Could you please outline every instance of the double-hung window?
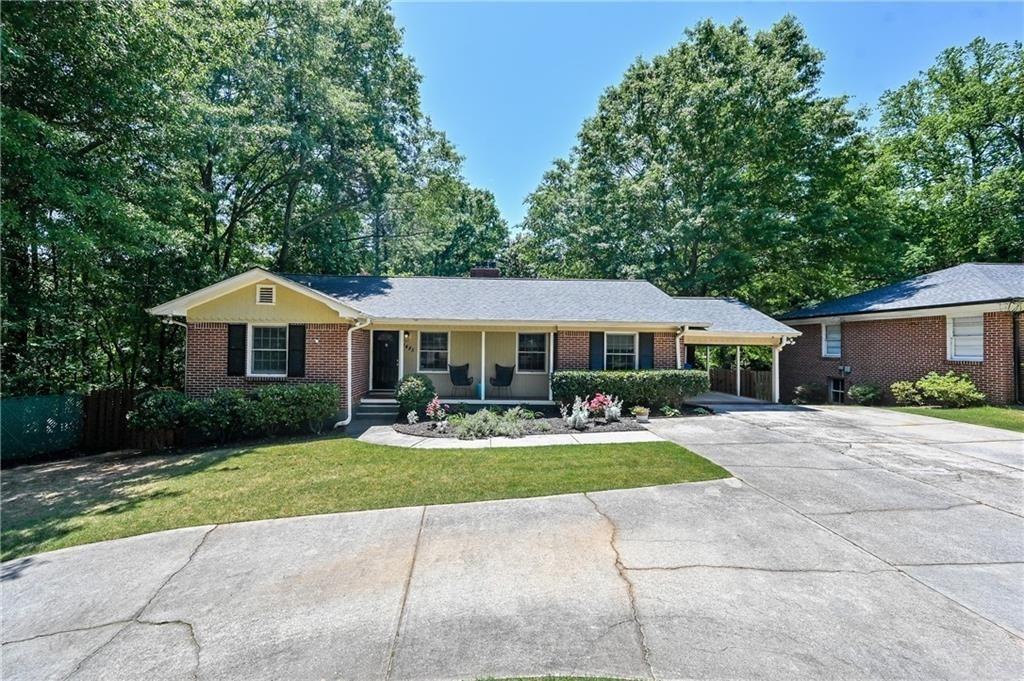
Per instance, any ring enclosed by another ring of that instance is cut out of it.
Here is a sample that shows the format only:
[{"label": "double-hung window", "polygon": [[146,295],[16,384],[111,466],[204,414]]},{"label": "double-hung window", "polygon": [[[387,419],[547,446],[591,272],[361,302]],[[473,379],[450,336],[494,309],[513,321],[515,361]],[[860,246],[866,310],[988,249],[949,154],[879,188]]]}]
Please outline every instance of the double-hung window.
[{"label": "double-hung window", "polygon": [[611,370],[636,369],[636,335],[631,333],[607,333],[605,337],[605,369]]},{"label": "double-hung window", "polygon": [[521,373],[545,373],[547,364],[546,353],[546,335],[542,333],[518,333],[517,338],[517,370]]},{"label": "double-hung window", "polygon": [[419,371],[430,372],[447,372],[449,359],[449,336],[447,332],[419,332]]},{"label": "double-hung window", "polygon": [[251,341],[250,374],[254,375],[275,376],[287,376],[287,366],[288,350],[287,346],[288,332],[287,326],[251,326]]},{"label": "double-hung window", "polygon": [[834,324],[822,324],[822,357],[833,357],[837,358],[841,356],[841,326],[838,322]]},{"label": "double-hung window", "polygon": [[952,360],[973,361],[982,361],[984,345],[984,316],[973,316],[971,317],[951,317],[947,319],[948,359]]}]

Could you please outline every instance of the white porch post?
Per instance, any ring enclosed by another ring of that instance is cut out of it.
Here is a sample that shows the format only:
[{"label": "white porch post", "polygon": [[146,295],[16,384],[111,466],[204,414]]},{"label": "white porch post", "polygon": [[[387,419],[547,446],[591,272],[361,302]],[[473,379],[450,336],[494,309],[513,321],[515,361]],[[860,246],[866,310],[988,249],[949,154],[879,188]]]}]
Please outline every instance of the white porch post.
[{"label": "white porch post", "polygon": [[485,355],[486,351],[485,345],[486,341],[486,332],[481,330],[481,355],[480,378],[480,400],[486,400],[486,359]]},{"label": "white porch post", "polygon": [[550,332],[548,342],[548,400],[553,401],[552,381],[554,362],[554,332]]},{"label": "white porch post", "polygon": [[736,348],[736,357],[735,380],[735,394],[740,397],[741,394],[741,372],[740,368],[741,350],[741,346],[737,345]]},{"label": "white porch post", "polygon": [[778,403],[780,399],[779,370],[779,360],[780,346],[777,345],[772,347],[772,399],[773,403]]}]

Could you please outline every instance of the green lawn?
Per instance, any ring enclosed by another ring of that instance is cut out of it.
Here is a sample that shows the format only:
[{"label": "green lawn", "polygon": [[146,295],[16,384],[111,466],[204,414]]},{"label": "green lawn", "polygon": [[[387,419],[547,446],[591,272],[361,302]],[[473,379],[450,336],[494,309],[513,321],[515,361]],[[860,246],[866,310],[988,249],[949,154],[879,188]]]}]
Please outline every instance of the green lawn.
[{"label": "green lawn", "polygon": [[1017,407],[982,406],[978,407],[942,409],[923,407],[891,407],[895,411],[918,414],[944,419],[1020,432],[1024,432],[1024,409]]},{"label": "green lawn", "polygon": [[0,484],[3,506],[2,559],[91,542],[187,526],[346,511],[535,496],[715,479],[729,476],[725,470],[687,450],[668,442],[511,448],[422,450],[374,445],[343,437],[115,460],[92,458],[21,467],[5,471]]}]

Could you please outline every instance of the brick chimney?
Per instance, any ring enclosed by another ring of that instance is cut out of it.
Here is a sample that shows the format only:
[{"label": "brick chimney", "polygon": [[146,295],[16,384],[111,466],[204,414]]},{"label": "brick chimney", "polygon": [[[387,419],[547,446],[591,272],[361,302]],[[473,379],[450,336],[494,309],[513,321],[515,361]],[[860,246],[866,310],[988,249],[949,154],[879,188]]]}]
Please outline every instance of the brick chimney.
[{"label": "brick chimney", "polygon": [[494,262],[488,262],[472,267],[470,271],[470,278],[500,278],[500,271]]}]

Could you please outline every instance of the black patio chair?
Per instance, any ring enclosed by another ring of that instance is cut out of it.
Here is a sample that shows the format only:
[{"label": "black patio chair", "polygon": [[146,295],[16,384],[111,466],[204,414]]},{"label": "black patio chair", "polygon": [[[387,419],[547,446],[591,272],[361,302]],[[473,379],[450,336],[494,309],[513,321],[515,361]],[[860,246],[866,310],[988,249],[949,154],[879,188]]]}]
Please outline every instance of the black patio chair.
[{"label": "black patio chair", "polygon": [[471,392],[471,388],[474,383],[474,378],[468,375],[469,367],[468,362],[467,364],[455,366],[449,364],[449,377],[455,391],[465,390],[468,397]]},{"label": "black patio chair", "polygon": [[491,386],[499,390],[505,390],[507,398],[511,396],[510,387],[514,377],[514,367],[510,366],[503,366],[499,364],[495,364],[495,376],[488,379]]}]

